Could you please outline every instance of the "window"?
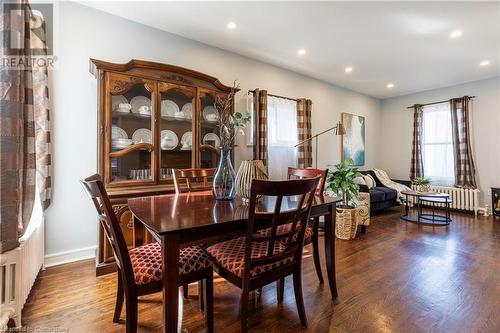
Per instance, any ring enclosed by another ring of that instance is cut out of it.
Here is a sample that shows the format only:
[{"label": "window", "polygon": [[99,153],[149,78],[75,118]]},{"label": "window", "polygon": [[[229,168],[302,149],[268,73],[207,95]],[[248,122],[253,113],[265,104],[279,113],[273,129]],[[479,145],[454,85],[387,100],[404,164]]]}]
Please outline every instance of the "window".
[{"label": "window", "polygon": [[290,166],[297,166],[297,149],[293,146],[298,143],[297,120],[297,105],[296,101],[272,96],[268,96],[267,105],[268,151],[268,167],[270,179],[283,180],[287,178],[287,168]]},{"label": "window", "polygon": [[450,103],[446,102],[423,107],[422,149],[422,153],[424,172],[424,177],[429,178],[435,185],[453,185],[455,176],[454,173],[454,159],[452,134]]}]

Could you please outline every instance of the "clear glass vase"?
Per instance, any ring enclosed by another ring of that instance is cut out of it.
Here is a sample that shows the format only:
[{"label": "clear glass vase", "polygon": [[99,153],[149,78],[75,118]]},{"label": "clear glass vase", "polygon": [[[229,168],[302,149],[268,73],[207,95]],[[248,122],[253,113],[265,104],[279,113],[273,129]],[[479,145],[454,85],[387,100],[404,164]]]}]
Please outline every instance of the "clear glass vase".
[{"label": "clear glass vase", "polygon": [[221,148],[221,152],[218,167],[216,171],[215,175],[213,179],[213,194],[217,200],[231,200],[235,198],[236,192],[236,174],[234,169],[232,165],[231,156],[231,148]]}]

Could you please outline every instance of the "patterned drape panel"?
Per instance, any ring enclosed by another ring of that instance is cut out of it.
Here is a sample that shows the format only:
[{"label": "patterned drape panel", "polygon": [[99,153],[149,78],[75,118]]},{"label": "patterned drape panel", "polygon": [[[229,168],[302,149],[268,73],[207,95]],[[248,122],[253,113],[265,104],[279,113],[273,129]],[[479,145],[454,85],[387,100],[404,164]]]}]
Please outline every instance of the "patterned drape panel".
[{"label": "patterned drape panel", "polygon": [[[42,204],[46,207],[50,201],[50,155],[48,147],[50,136],[48,129],[48,106],[47,75],[46,70],[42,75],[40,68],[12,68],[4,66],[0,70],[0,153],[2,157],[0,161],[0,171],[1,175],[0,186],[0,252],[8,251],[18,245],[18,239],[23,233],[30,219],[35,197],[35,192],[37,163],[41,164],[39,169],[43,172],[39,174],[43,188]],[[22,11],[16,11],[17,16],[11,12],[1,12],[3,23],[0,28],[2,36],[2,56],[31,58],[32,54],[32,46],[33,34],[30,28],[45,29],[44,24],[36,25],[41,20],[25,6]],[[10,39],[18,37],[23,43],[19,49],[11,47],[16,43]],[[15,4],[26,5],[27,1],[19,1]]]},{"label": "patterned drape panel", "polygon": [[414,124],[413,131],[412,154],[410,170],[410,179],[413,180],[419,177],[423,177],[423,163],[421,142],[422,138],[423,119],[423,109],[422,105],[414,105]]},{"label": "patterned drape panel", "polygon": [[464,96],[465,97],[450,100],[450,104],[452,124],[452,132],[455,161],[455,186],[465,188],[477,188],[475,176],[475,167],[472,154],[469,125],[469,116],[470,118],[469,105],[470,97]]},{"label": "patterned drape panel", "polygon": [[267,91],[263,90],[255,89],[253,94],[254,124],[254,160],[261,160],[266,167],[268,164],[268,149],[267,126]]},{"label": "patterned drape panel", "polygon": [[[302,99],[297,100],[297,119],[298,141],[301,142],[306,139],[310,139],[312,135],[311,123],[312,101],[308,99]],[[301,168],[312,167],[312,142],[308,141],[297,147],[298,167]]]},{"label": "patterned drape panel", "polygon": [[[51,146],[50,120],[49,103],[48,76],[48,71],[46,67],[36,66],[32,69],[33,85],[33,98],[35,137],[36,167],[36,180],[40,198],[41,205],[44,210],[48,207],[51,201],[51,154],[50,150]],[[38,57],[46,57],[46,25],[44,20],[34,12],[32,16],[31,25],[31,47],[37,50],[38,54],[44,54]]]}]

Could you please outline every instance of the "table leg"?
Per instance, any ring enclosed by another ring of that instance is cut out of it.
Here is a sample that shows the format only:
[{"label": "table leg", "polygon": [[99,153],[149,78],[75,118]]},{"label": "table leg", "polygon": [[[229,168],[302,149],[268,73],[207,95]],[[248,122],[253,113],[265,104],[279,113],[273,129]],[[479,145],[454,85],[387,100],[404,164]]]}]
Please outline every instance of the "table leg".
[{"label": "table leg", "polygon": [[133,215],[133,246],[136,247],[144,245],[144,240],[145,228],[143,224],[137,219],[135,215]]},{"label": "table leg", "polygon": [[338,297],[338,294],[336,284],[335,257],[335,238],[334,231],[335,233],[336,213],[336,204],[329,205],[329,214],[324,217],[324,221],[325,249],[325,255],[327,272],[330,289],[331,294],[334,299]]},{"label": "table leg", "polygon": [[410,196],[406,195],[405,204],[405,216],[408,216],[409,212],[409,197]]},{"label": "table leg", "polygon": [[179,245],[178,238],[174,236],[162,236],[162,264],[163,272],[162,276],[163,288],[163,333],[178,333],[178,317],[179,295]]}]

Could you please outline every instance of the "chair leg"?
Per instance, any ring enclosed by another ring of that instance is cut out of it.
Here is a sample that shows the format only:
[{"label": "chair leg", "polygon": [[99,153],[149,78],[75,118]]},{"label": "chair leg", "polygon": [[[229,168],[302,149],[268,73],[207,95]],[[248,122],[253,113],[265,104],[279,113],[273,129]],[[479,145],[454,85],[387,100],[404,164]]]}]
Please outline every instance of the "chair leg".
[{"label": "chair leg", "polygon": [[301,272],[299,269],[298,272],[294,273],[293,276],[294,290],[297,308],[302,327],[302,328],[306,328],[307,326],[307,320],[304,306],[302,288],[301,276]]},{"label": "chair leg", "polygon": [[210,273],[204,281],[202,290],[203,300],[205,311],[205,318],[206,322],[207,332],[212,333],[214,332],[213,308],[213,275]]},{"label": "chair leg", "polygon": [[248,316],[248,308],[249,296],[249,292],[245,290],[242,290],[242,293],[240,301],[240,311],[241,333],[247,333],[248,329],[248,324],[247,320]]},{"label": "chair leg", "polygon": [[321,284],[324,283],[321,268],[319,252],[319,247],[318,232],[317,227],[312,237],[313,256],[314,264],[319,281]]},{"label": "chair leg", "polygon": [[124,294],[123,283],[121,273],[122,272],[118,271],[117,288],[117,292],[115,308],[113,319],[114,324],[119,322],[119,321],[123,305],[124,298]]},{"label": "chair leg", "polygon": [[189,286],[190,285],[187,284],[183,285],[183,290],[184,298],[188,298],[189,294],[189,289],[188,291]]},{"label": "chair leg", "polygon": [[277,300],[278,304],[282,303],[284,299],[284,293],[285,281],[285,277],[281,278],[277,281]]},{"label": "chair leg", "polygon": [[126,333],[135,333],[137,332],[137,328],[138,306],[138,302],[137,297],[134,293],[134,295],[126,295]]},{"label": "chair leg", "polygon": [[205,296],[206,283],[208,283],[204,280],[200,280],[198,283],[198,289],[199,301],[200,311],[204,311],[205,307]]}]

